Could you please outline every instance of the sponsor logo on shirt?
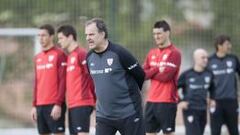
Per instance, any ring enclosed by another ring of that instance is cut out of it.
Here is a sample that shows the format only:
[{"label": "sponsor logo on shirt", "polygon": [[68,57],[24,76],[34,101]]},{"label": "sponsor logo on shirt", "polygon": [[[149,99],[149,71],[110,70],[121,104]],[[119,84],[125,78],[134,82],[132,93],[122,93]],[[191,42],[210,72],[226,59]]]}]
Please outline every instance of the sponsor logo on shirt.
[{"label": "sponsor logo on shirt", "polygon": [[189,82],[195,82],[195,78],[189,78]]},{"label": "sponsor logo on shirt", "polygon": [[37,67],[37,70],[41,70],[53,68],[54,65],[51,63],[46,63],[48,64],[43,64],[37,65],[36,69]]},{"label": "sponsor logo on shirt", "polygon": [[211,65],[211,67],[212,69],[216,69],[217,68],[217,64],[215,64]]},{"label": "sponsor logo on shirt", "polygon": [[67,72],[73,71],[75,68],[75,66],[73,65],[67,67]]},{"label": "sponsor logo on shirt", "polygon": [[42,60],[43,59],[39,58],[38,57],[37,62],[41,62]]},{"label": "sponsor logo on shirt", "polygon": [[129,66],[128,69],[128,70],[132,70],[133,68],[137,67],[138,63],[136,63],[134,64]]},{"label": "sponsor logo on shirt", "polygon": [[234,72],[234,69],[232,68],[226,68],[228,69],[217,70],[213,70],[213,74],[216,75],[230,74]]}]

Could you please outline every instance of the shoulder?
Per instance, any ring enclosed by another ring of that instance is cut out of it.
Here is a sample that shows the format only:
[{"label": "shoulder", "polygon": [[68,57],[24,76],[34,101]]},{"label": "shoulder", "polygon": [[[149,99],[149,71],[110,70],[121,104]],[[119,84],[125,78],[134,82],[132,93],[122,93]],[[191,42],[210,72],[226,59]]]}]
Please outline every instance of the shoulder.
[{"label": "shoulder", "polygon": [[53,51],[56,52],[58,56],[65,56],[66,58],[66,55],[64,51],[60,48],[59,47],[55,47],[54,46]]},{"label": "shoulder", "polygon": [[213,55],[212,53],[209,57],[209,60],[216,59],[217,58],[215,52]]},{"label": "shoulder", "polygon": [[233,54],[230,54],[227,56],[238,61],[239,60],[237,56]]},{"label": "shoulder", "polygon": [[184,71],[183,71],[181,75],[185,76],[186,75],[190,74],[190,73],[194,72],[192,68],[191,68],[189,69],[188,69]]},{"label": "shoulder", "polygon": [[94,53],[93,50],[91,50],[87,53],[86,58],[87,59]]},{"label": "shoulder", "polygon": [[181,56],[181,52],[179,48],[177,48],[173,43],[171,47],[170,48],[170,49],[172,52],[173,53],[176,55]]}]

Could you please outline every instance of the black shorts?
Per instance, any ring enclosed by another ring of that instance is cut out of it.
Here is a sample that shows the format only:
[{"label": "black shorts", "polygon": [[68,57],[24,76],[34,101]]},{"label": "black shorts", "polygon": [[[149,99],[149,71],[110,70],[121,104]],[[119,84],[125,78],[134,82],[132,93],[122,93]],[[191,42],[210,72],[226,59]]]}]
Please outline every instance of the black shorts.
[{"label": "black shorts", "polygon": [[186,109],[188,110],[183,110],[183,114],[184,122],[185,127],[186,135],[203,135],[207,120],[207,114],[206,110]]},{"label": "black shorts", "polygon": [[37,125],[39,134],[59,133],[64,133],[65,131],[65,120],[66,104],[62,105],[62,109],[61,116],[58,120],[53,120],[53,118],[51,116],[51,112],[53,108],[54,105],[47,105],[37,106]]},{"label": "black shorts", "polygon": [[118,131],[123,135],[145,135],[145,130],[144,123],[143,119],[142,114],[135,114],[133,115],[128,117],[124,119],[117,120],[113,120],[97,117],[96,120],[96,135],[116,135],[114,134]]},{"label": "black shorts", "polygon": [[147,133],[156,133],[162,130],[164,134],[170,133],[175,131],[175,121],[177,109],[177,104],[175,103],[157,103],[147,102],[145,112],[145,117],[146,125],[145,123]]},{"label": "black shorts", "polygon": [[70,134],[76,134],[80,132],[84,132],[88,133],[89,132],[90,122],[90,116],[93,110],[93,106],[83,106],[79,107],[71,108],[70,107],[68,116],[69,118],[69,128]]},{"label": "black shorts", "polygon": [[238,100],[236,99],[224,99],[220,100],[216,100],[216,108],[212,110],[210,110],[210,116],[211,134],[214,135],[220,135],[221,133],[221,129],[223,124],[226,124],[227,127],[230,135],[239,135],[238,124],[238,118],[239,114],[238,109]]}]

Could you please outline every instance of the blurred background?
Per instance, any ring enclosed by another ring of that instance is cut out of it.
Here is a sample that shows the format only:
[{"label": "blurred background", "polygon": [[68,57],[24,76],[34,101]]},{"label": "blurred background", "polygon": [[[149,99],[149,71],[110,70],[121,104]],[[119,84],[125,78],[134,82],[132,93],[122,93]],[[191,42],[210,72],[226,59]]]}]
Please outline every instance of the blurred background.
[{"label": "blurred background", "polygon": [[[211,55],[215,50],[213,43],[216,36],[220,34],[228,34],[232,39],[233,49],[233,53],[240,57],[240,29],[239,25],[240,19],[240,0],[146,0],[0,0],[0,129],[23,128],[34,128],[35,126],[30,117],[31,104],[32,98],[33,72],[33,57],[39,50],[36,28],[43,24],[48,23],[54,25],[56,29],[63,24],[71,24],[78,30],[78,40],[82,45],[86,47],[85,43],[84,26],[85,21],[94,17],[101,17],[106,21],[109,32],[109,39],[122,45],[129,49],[138,59],[142,63],[150,48],[154,47],[152,35],[152,28],[155,21],[165,19],[170,23],[172,31],[171,38],[173,43],[181,50],[183,57],[181,71],[185,70],[191,66],[192,62],[191,56],[194,49],[201,48],[207,49]],[[177,124],[181,126],[181,115],[178,116]]]}]

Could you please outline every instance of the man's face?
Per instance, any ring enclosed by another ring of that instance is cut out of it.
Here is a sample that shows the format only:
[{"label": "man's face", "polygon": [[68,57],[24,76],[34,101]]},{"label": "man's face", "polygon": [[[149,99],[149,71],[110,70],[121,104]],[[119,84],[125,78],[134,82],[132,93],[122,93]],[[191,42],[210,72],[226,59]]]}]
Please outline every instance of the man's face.
[{"label": "man's face", "polygon": [[97,50],[101,44],[105,39],[104,40],[105,33],[103,32],[99,32],[97,26],[96,28],[96,24],[95,23],[91,23],[93,24],[90,24],[86,26],[85,27],[85,33],[87,42],[90,49]]},{"label": "man's face", "polygon": [[198,52],[198,53],[195,58],[195,64],[196,64],[201,67],[204,68],[207,66],[208,60],[208,55],[206,51],[202,51]]},{"label": "man's face", "polygon": [[226,54],[231,52],[232,45],[230,41],[225,41],[222,45],[218,45],[218,51],[219,51]]},{"label": "man's face", "polygon": [[160,47],[164,45],[165,45],[165,42],[166,44],[168,37],[169,39],[169,31],[164,31],[163,28],[154,28],[153,31],[153,36],[155,43],[158,47]]},{"label": "man's face", "polygon": [[47,48],[50,44],[51,46],[50,42],[51,43],[53,39],[53,36],[49,35],[48,31],[44,29],[40,29],[38,35],[39,40],[42,48]]},{"label": "man's face", "polygon": [[70,36],[66,37],[68,36],[65,36],[61,31],[60,34],[59,32],[57,36],[58,38],[58,42],[60,46],[64,49],[67,49],[69,47],[70,43]]}]

